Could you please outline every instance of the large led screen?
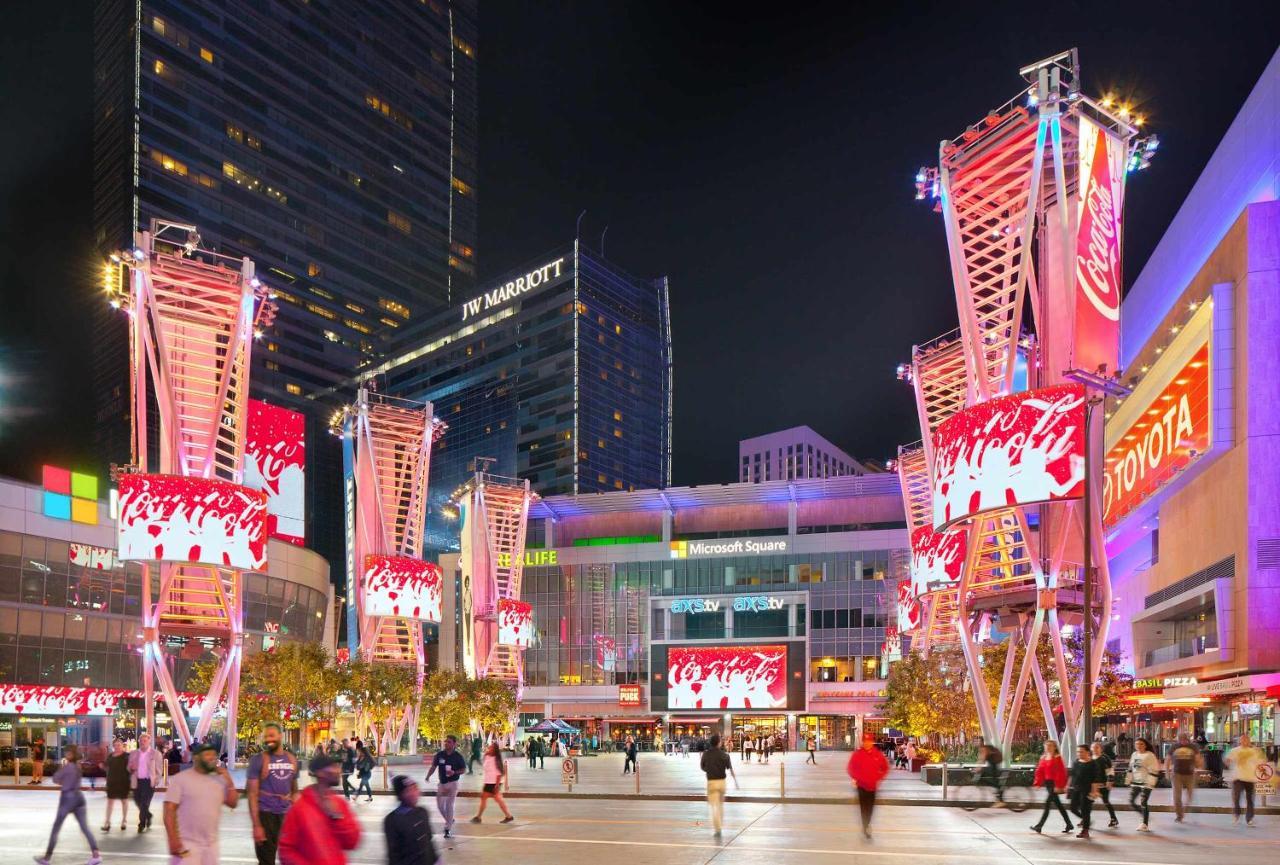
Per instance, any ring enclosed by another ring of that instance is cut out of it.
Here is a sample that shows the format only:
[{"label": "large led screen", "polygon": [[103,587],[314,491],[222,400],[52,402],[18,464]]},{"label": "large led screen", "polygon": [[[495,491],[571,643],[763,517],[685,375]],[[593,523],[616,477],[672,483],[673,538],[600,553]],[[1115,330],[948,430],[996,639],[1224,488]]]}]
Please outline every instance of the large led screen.
[{"label": "large led screen", "polygon": [[1087,118],[1080,117],[1078,160],[1082,193],[1076,203],[1078,214],[1074,277],[1075,299],[1074,367],[1092,370],[1104,365],[1113,371],[1117,367],[1120,335],[1122,203],[1125,173],[1121,163],[1125,157],[1124,145]]},{"label": "large led screen", "polygon": [[667,654],[667,709],[782,709],[787,707],[787,645],[669,647]]},{"label": "large led screen", "polygon": [[123,560],[155,560],[210,564],[254,571],[266,570],[266,493],[221,480],[164,475],[126,474],[119,478],[119,517],[117,523],[119,558]]},{"label": "large led screen", "polygon": [[919,596],[914,592],[911,580],[903,580],[898,583],[896,608],[897,614],[896,618],[898,630],[903,633],[910,633],[916,631],[922,624],[922,610]]},{"label": "large led screen", "polygon": [[941,530],[984,511],[1082,497],[1084,492],[1084,442],[1085,394],[1082,384],[1066,384],[996,398],[961,411],[939,425],[934,437],[933,510],[935,529]]},{"label": "large led screen", "polygon": [[916,528],[910,535],[911,551],[911,583],[914,594],[918,596],[940,588],[952,587],[959,581],[967,548],[967,532],[962,529],[938,532],[926,525]]},{"label": "large led screen", "polygon": [[378,555],[367,555],[365,559],[365,583],[364,611],[367,615],[399,617],[441,622],[442,590],[443,581],[441,569],[436,564],[406,557]]},{"label": "large led screen", "polygon": [[498,632],[497,644],[519,648],[529,648],[533,641],[532,605],[527,602],[505,598],[499,600],[497,604]]},{"label": "large led screen", "polygon": [[267,493],[267,520],[269,535],[298,545],[305,544],[305,418],[302,414],[255,400],[248,400],[248,417],[244,464],[244,485]]}]

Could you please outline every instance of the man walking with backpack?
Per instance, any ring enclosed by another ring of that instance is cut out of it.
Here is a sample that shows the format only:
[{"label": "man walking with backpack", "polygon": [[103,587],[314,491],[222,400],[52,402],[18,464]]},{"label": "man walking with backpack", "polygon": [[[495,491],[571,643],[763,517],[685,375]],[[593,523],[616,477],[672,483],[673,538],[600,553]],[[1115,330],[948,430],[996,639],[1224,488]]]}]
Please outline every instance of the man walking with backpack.
[{"label": "man walking with backpack", "polygon": [[275,865],[281,829],[286,814],[297,796],[298,786],[298,762],[295,756],[282,748],[282,729],[277,723],[267,723],[263,731],[263,751],[250,757],[246,775],[246,785],[255,849],[259,865]]}]

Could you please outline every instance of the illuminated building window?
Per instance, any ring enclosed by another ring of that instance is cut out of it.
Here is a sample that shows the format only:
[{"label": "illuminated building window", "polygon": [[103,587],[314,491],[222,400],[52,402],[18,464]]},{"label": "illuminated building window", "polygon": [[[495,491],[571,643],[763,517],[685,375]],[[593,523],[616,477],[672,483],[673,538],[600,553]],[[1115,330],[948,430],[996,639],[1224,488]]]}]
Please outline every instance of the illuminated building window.
[{"label": "illuminated building window", "polygon": [[467,42],[459,37],[454,36],[453,41],[454,47],[463,54],[468,57],[474,59],[475,55],[475,48]]},{"label": "illuminated building window", "polygon": [[309,277],[317,277],[321,275],[323,269],[316,262],[309,262],[307,266],[307,272]]},{"label": "illuminated building window", "polygon": [[600,378],[604,381],[608,381],[608,374],[607,370],[600,370]]},{"label": "illuminated building window", "polygon": [[400,326],[399,322],[385,317],[381,317],[379,321],[391,327],[396,328]]},{"label": "illuminated building window", "polygon": [[316,286],[309,286],[308,289],[311,293],[329,300],[335,300],[335,296],[331,292]]},{"label": "illuminated building window", "polygon": [[295,296],[278,288],[273,290],[277,298],[284,300],[295,305],[300,303],[299,299]]},{"label": "illuminated building window", "polygon": [[164,20],[158,16],[152,17],[151,25],[153,30],[157,33],[163,36],[166,32],[166,26]]},{"label": "illuminated building window", "polygon": [[452,242],[451,245],[452,249],[461,257],[469,259],[474,257],[474,250],[470,246],[457,242]]},{"label": "illuminated building window", "polygon": [[188,176],[188,169],[186,165],[170,156],[159,151],[152,149],[150,153],[152,160],[161,166],[165,170],[183,176]]},{"label": "illuminated building window", "polygon": [[309,302],[305,304],[307,310],[313,313],[329,320],[337,320],[337,314],[321,306]]},{"label": "illuminated building window", "polygon": [[413,130],[413,123],[411,118],[394,108],[387,101],[368,93],[365,98],[366,106],[382,114],[407,130]]},{"label": "illuminated building window", "polygon": [[605,448],[605,440],[602,438],[598,438],[597,443],[598,448]]},{"label": "illuminated building window", "polygon": [[278,363],[274,361],[268,361],[265,364],[267,370],[273,371],[279,371],[280,368]]},{"label": "illuminated building window", "polygon": [[154,63],[154,70],[157,75],[163,75],[165,71],[165,65],[162,60],[156,59]]},{"label": "illuminated building window", "polygon": [[615,479],[614,484],[615,488],[620,490],[623,489],[623,482],[619,479]]},{"label": "illuminated building window", "polygon": [[357,313],[364,313],[365,309],[360,305],[349,302],[344,305],[347,309]]},{"label": "illuminated building window", "polygon": [[585,316],[587,313],[587,307],[585,303],[579,302],[577,306],[577,310],[580,315]]},{"label": "illuminated building window", "polygon": [[408,236],[412,231],[412,226],[410,220],[403,215],[388,209],[387,216],[387,220],[390,225]]},{"label": "illuminated building window", "polygon": [[340,338],[337,333],[326,329],[323,333],[324,338],[328,341],[336,343],[340,342]]},{"label": "illuminated building window", "polygon": [[622,414],[620,410],[614,410],[613,415],[614,420],[620,422],[622,419]]},{"label": "illuminated building window", "polygon": [[464,196],[470,196],[473,194],[473,190],[471,186],[457,177],[452,177],[452,185],[455,191]]},{"label": "illuminated building window", "polygon": [[469,264],[456,256],[451,254],[448,258],[449,265],[456,269],[473,276],[475,275],[475,269]]},{"label": "illuminated building window", "polygon": [[621,327],[619,324],[615,324],[614,327],[615,334],[621,335]]},{"label": "illuminated building window", "polygon": [[621,428],[615,428],[614,433],[614,437],[621,439],[623,435]]},{"label": "illuminated building window", "polygon": [[257,150],[261,150],[261,141],[252,135],[246,135],[246,144],[253,149]]},{"label": "illuminated building window", "polygon": [[301,386],[295,383],[287,383],[286,388],[287,392],[294,395],[301,395],[303,391]]},{"label": "illuminated building window", "polygon": [[403,304],[396,301],[383,298],[379,298],[378,302],[379,308],[400,316],[406,319],[410,317],[410,309]]},{"label": "illuminated building window", "polygon": [[598,474],[597,480],[599,484],[606,484],[606,476],[603,474]]},{"label": "illuminated building window", "polygon": [[362,333],[367,334],[371,332],[371,328],[364,324],[353,319],[348,318],[344,318],[343,323],[347,326]]},{"label": "illuminated building window", "polygon": [[199,53],[202,60],[208,63],[214,63],[214,56],[212,52],[205,48],[201,48]]},{"label": "illuminated building window", "polygon": [[226,133],[229,138],[239,143],[243,143],[244,135],[243,130],[229,123],[226,126]]},{"label": "illuminated building window", "polygon": [[267,350],[272,351],[278,351],[278,346],[275,342],[269,341],[265,344]]}]

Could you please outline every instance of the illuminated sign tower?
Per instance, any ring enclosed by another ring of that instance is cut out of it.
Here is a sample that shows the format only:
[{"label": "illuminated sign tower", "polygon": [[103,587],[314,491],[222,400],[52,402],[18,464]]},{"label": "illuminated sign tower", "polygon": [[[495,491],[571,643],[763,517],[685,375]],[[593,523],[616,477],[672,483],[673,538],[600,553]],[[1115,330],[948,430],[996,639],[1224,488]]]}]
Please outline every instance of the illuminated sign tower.
[{"label": "illuminated sign tower", "polygon": [[[346,475],[347,575],[349,591],[349,640],[365,662],[406,665],[415,671],[419,696],[409,705],[390,713],[381,732],[366,718],[360,723],[384,752],[398,746],[407,730],[416,730],[425,665],[422,621],[441,622],[442,577],[438,566],[421,559],[427,503],[427,484],[432,445],[446,427],[433,416],[432,405],[373,394],[361,389],[356,404],[346,409],[342,421]],[[416,734],[410,734],[410,753],[416,750]]]},{"label": "illuminated sign tower", "polygon": [[[136,236],[134,248],[114,257],[107,274],[109,301],[129,314],[132,423],[132,464],[119,475],[119,558],[142,562],[143,674],[147,732],[154,733],[154,693],[158,684],[182,741],[207,738],[215,708],[226,693],[226,742],[236,742],[239,680],[243,643],[242,572],[266,570],[266,495],[242,485],[251,346],[258,328],[269,324],[276,309],[256,277],[251,259],[234,259],[201,249],[196,227],[155,220]],[[199,658],[208,648],[219,660],[194,733],[187,726],[173,678],[171,650],[188,659]],[[148,407],[153,403],[159,419],[158,435],[150,435]],[[158,440],[158,461],[151,462],[149,444]]]},{"label": "illuminated sign tower", "polygon": [[[899,371],[915,390],[924,441],[899,453],[899,469],[912,523],[913,585],[928,606],[923,645],[957,642],[965,655],[983,736],[1007,750],[1032,681],[1050,732],[1058,735],[1048,686],[1032,651],[1048,633],[1066,726],[1062,744],[1069,753],[1081,730],[1084,680],[1096,681],[1102,654],[1094,652],[1084,676],[1071,673],[1063,645],[1063,625],[1083,622],[1086,563],[1092,558],[1101,604],[1090,604],[1091,632],[1100,646],[1106,642],[1111,596],[1101,524],[1099,472],[1086,470],[1089,398],[1080,378],[1106,383],[1116,372],[1119,333],[1121,221],[1126,170],[1145,168],[1156,139],[1136,140],[1141,120],[1108,99],[1095,101],[1081,93],[1077,54],[1073,49],[1024,68],[1025,90],[954,139],[941,142],[939,168],[920,170],[916,198],[934,198],[944,219],[960,323],[959,331],[915,349],[910,367]],[[1011,641],[998,695],[992,700],[982,675],[979,644],[995,616]],[[1023,311],[1030,306],[1035,336],[1023,329]],[[1020,382],[1023,357],[1026,361],[1026,387]],[[1090,436],[1100,443],[1101,423]]]}]

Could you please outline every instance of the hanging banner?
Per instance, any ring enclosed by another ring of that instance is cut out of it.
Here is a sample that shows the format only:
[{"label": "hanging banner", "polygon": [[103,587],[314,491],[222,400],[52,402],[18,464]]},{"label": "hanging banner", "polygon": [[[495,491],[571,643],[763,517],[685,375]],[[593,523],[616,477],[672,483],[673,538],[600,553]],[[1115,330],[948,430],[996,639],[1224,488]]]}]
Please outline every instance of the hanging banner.
[{"label": "hanging banner", "polygon": [[1079,116],[1079,184],[1083,192],[1077,199],[1077,229],[1075,255],[1075,325],[1073,355],[1075,367],[1093,372],[1103,365],[1109,373],[1118,369],[1121,292],[1121,251],[1122,207],[1125,177],[1123,144],[1113,138],[1086,117]]},{"label": "hanging banner", "polygon": [[910,538],[911,552],[911,586],[914,594],[919,596],[941,588],[951,587],[959,582],[967,549],[968,532],[962,529],[939,532],[928,526],[921,526],[912,531]]},{"label": "hanging banner", "polygon": [[933,516],[936,531],[981,513],[1008,507],[1079,498],[1084,494],[1084,450],[1085,392],[1082,384],[1066,384],[1000,397],[960,411],[938,426],[934,439]]},{"label": "hanging banner", "polygon": [[787,707],[787,647],[783,645],[761,645],[757,646],[732,646],[670,647],[668,651],[668,709],[781,709]]},{"label": "hanging banner", "polygon": [[171,475],[125,474],[119,480],[118,556],[122,560],[152,560],[208,564],[262,572],[267,566],[266,494],[227,481]]},{"label": "hanging banner", "polygon": [[364,611],[366,615],[411,618],[439,623],[442,618],[442,570],[435,564],[408,557],[377,555],[366,555],[365,560],[365,584]]},{"label": "hanging banner", "polygon": [[269,535],[300,546],[305,544],[305,415],[250,398],[247,408],[247,433],[244,461],[244,486],[267,493],[267,521]]},{"label": "hanging banner", "polygon": [[497,644],[521,648],[529,648],[533,642],[532,605],[523,601],[503,598],[497,601],[498,633]]},{"label": "hanging banner", "polygon": [[919,597],[914,593],[911,580],[903,580],[898,583],[897,594],[897,627],[900,633],[910,633],[915,631],[922,625],[922,611]]},{"label": "hanging banner", "polygon": [[[146,695],[140,690],[41,685],[0,684],[0,715],[103,716],[108,716],[117,712],[121,699],[141,699]],[[179,700],[186,711],[193,712],[203,707],[205,696],[189,693],[179,693]],[[154,697],[159,701],[164,697],[157,692]]]}]

